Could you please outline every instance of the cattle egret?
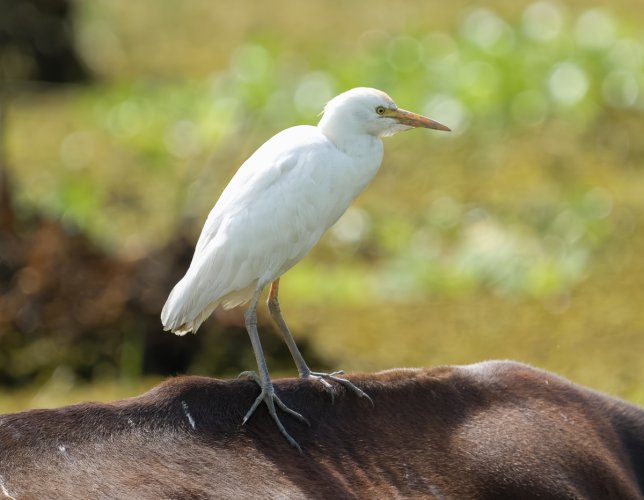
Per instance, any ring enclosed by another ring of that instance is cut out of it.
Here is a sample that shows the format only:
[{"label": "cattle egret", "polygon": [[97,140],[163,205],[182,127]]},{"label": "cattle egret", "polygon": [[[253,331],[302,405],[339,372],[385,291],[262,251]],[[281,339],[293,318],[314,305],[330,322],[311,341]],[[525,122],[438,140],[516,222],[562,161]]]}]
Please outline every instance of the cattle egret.
[{"label": "cattle egret", "polygon": [[423,116],[399,108],[386,93],[370,88],[355,88],[333,98],[325,107],[323,115],[317,126],[296,126],[280,132],[265,143],[242,165],[224,190],[205,222],[189,269],[170,294],[161,314],[164,329],[180,335],[196,331],[219,305],[225,309],[247,304],[244,314],[245,325],[251,340],[259,372],[244,372],[240,375],[254,380],[261,387],[261,392],[243,419],[244,424],[261,402],[265,403],[279,430],[293,446],[300,448],[283,426],[276,412],[275,405],[295,418],[307,422],[303,416],[287,407],[275,394],[262,350],[257,328],[256,309],[262,291],[270,284],[268,307],[283,336],[297,367],[300,377],[319,381],[326,390],[332,390],[329,381],[341,384],[362,397],[370,399],[364,392],[347,380],[337,376],[343,372],[321,373],[311,371],[300,353],[280,311],[278,289],[280,277],[307,254],[328,228],[334,224],[377,173],[383,156],[382,137],[417,127],[449,131],[448,127]]}]

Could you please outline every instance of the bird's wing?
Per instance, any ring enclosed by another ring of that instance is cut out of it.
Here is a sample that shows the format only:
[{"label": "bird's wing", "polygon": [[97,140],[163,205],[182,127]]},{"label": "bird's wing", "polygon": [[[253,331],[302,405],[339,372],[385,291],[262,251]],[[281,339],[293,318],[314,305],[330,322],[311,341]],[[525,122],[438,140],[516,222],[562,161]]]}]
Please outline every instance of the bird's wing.
[{"label": "bird's wing", "polygon": [[262,146],[243,164],[224,191],[209,215],[201,234],[189,270],[172,292],[162,314],[166,328],[172,329],[200,317],[205,310],[212,311],[218,302],[231,306],[245,302],[250,298],[258,282],[274,279],[303,257],[335,219],[326,224],[331,187],[324,183],[325,176],[321,170],[327,161],[335,164],[333,155],[337,153],[315,127],[295,127],[281,132]]},{"label": "bird's wing", "polygon": [[247,208],[249,201],[258,199],[274,183],[284,174],[295,167],[302,158],[302,154],[311,139],[318,139],[316,127],[300,126],[287,129],[277,134],[257,149],[240,167],[222,193],[208,216],[196,245],[195,256],[200,254],[216,234],[223,220],[237,214]]}]

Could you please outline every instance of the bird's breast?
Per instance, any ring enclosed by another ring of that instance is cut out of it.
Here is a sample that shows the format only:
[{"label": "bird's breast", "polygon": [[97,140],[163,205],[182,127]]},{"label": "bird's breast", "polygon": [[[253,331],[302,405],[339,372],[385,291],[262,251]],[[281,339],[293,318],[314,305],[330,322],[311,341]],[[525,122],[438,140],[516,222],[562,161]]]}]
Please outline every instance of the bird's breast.
[{"label": "bird's breast", "polygon": [[367,186],[377,173],[382,161],[383,153],[382,142],[376,138],[370,138],[374,141],[369,141],[361,146],[344,153],[344,161],[338,162],[332,170],[333,174],[332,182],[337,190],[342,191],[349,197],[348,204]]},{"label": "bird's breast", "polygon": [[322,158],[312,159],[305,191],[302,199],[303,205],[308,206],[309,216],[315,225],[322,228],[322,232],[329,228],[346,210],[358,194],[364,189],[377,173],[382,160],[382,144],[379,140],[370,149],[362,148],[355,151],[345,152],[336,150]]}]

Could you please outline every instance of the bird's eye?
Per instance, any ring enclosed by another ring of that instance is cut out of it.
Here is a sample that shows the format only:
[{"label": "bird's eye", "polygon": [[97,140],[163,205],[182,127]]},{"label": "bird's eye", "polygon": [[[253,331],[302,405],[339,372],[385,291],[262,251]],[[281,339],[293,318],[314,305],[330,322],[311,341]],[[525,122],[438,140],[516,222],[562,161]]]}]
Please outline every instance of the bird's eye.
[{"label": "bird's eye", "polygon": [[385,111],[385,107],[381,106],[378,106],[376,109],[376,113],[381,116],[384,115]]}]

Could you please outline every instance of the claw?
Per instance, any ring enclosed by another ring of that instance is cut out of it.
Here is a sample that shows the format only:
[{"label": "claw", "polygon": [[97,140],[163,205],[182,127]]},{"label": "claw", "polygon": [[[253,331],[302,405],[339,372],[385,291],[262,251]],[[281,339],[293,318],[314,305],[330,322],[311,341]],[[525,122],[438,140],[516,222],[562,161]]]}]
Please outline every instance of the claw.
[{"label": "claw", "polygon": [[286,406],[277,395],[273,394],[274,401],[281,410],[299,420],[305,423],[310,427],[311,425],[308,419],[307,419],[302,415]]},{"label": "claw", "polygon": [[318,378],[319,382],[323,385],[326,390],[330,390],[332,393],[333,391],[332,385],[323,378]]},{"label": "claw", "polygon": [[248,420],[263,400],[265,396],[263,390],[259,397],[257,397],[251,407],[245,415],[242,421],[242,425],[245,425]]},{"label": "claw", "polygon": [[334,400],[334,392],[332,387],[328,380],[334,381],[352,391],[361,398],[366,398],[374,407],[374,403],[370,396],[363,391],[348,380],[337,376],[336,375],[344,374],[344,371],[341,370],[330,373],[330,374],[318,372],[310,372],[300,377],[319,381],[330,394],[332,398],[332,403]]}]

